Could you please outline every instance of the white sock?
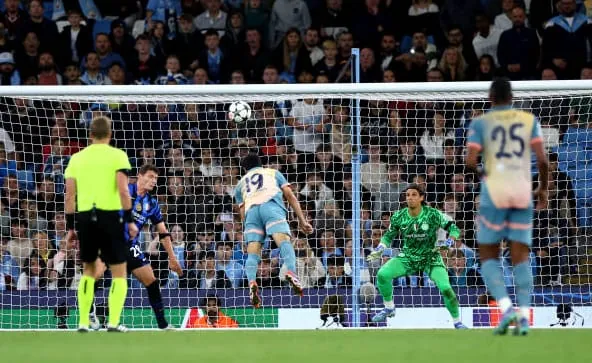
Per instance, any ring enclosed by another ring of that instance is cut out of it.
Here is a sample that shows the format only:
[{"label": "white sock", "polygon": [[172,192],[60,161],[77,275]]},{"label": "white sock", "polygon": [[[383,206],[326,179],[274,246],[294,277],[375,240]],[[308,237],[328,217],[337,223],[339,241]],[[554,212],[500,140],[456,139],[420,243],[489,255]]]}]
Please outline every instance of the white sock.
[{"label": "white sock", "polygon": [[509,297],[505,297],[501,299],[497,302],[497,303],[502,312],[504,312],[504,313],[508,311],[508,309],[511,309],[513,304],[512,303],[511,299]]},{"label": "white sock", "polygon": [[461,321],[461,319],[459,318],[453,318],[453,322],[454,324],[462,322]]},{"label": "white sock", "polygon": [[520,311],[521,316],[525,318],[530,320],[530,308],[528,307],[522,307],[521,306]]},{"label": "white sock", "polygon": [[385,301],[384,304],[385,308],[392,309],[394,309],[394,301]]}]

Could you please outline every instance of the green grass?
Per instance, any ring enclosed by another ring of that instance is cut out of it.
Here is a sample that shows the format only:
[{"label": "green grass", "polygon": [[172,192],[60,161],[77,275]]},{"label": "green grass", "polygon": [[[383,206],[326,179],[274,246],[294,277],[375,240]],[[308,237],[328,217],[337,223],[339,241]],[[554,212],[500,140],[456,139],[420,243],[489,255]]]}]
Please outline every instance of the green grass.
[{"label": "green grass", "polygon": [[451,330],[349,330],[315,331],[246,330],[240,331],[195,331],[175,332],[141,331],[124,334],[100,333],[79,334],[74,332],[0,332],[0,362],[56,362],[99,363],[162,362],[168,363],[185,362],[205,362],[310,363],[316,362],[331,363],[357,362],[364,363],[413,363],[417,362],[440,363],[476,363],[530,363],[563,362],[576,363],[590,361],[592,330],[558,329],[554,330],[535,330],[527,337],[494,337],[490,330],[455,331]]}]

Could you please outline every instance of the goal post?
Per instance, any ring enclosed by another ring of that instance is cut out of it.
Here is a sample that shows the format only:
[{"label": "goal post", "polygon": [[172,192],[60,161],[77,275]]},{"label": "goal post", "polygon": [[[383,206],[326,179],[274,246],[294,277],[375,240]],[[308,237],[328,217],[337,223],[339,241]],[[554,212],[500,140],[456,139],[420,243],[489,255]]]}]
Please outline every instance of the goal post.
[{"label": "goal post", "polygon": [[[471,327],[490,327],[496,319],[495,309],[489,306],[480,274],[475,239],[478,182],[465,174],[462,163],[465,132],[473,117],[487,110],[489,82],[462,82],[454,83],[331,84],[118,86],[30,86],[0,87],[0,238],[0,329],[47,329],[76,327],[76,287],[80,272],[77,245],[64,245],[63,172],[71,154],[87,145],[88,123],[94,115],[105,114],[112,117],[114,145],[127,151],[135,174],[143,163],[154,163],[160,170],[157,188],[152,192],[158,199],[174,243],[174,250],[185,271],[182,277],[169,271],[166,257],[150,225],[141,232],[141,251],[148,256],[163,291],[168,318],[176,327],[198,328],[219,305],[221,313],[242,327],[302,329],[320,327],[322,314],[340,316],[346,326],[373,327],[368,318],[382,305],[374,280],[380,264],[399,253],[401,245],[397,239],[378,264],[368,263],[364,258],[388,226],[388,216],[404,204],[400,193],[408,183],[417,182],[426,186],[428,203],[443,210],[463,230],[460,242],[444,256],[461,308],[461,319]],[[514,106],[534,113],[541,121],[547,148],[557,169],[552,175],[549,210],[536,212],[531,262],[535,279],[533,325],[542,327],[557,322],[557,309],[570,308],[590,324],[592,317],[589,301],[592,284],[592,167],[592,81],[513,81]],[[292,211],[288,214],[297,258],[297,269],[306,285],[304,297],[293,296],[282,276],[286,270],[280,251],[267,239],[257,274],[262,287],[263,309],[250,308],[244,270],[246,255],[242,227],[233,202],[233,191],[240,176],[240,157],[257,151],[266,166],[283,171],[316,231],[310,237],[299,233]],[[427,277],[420,273],[393,282],[397,316],[387,323],[394,327],[451,327],[439,293]],[[132,277],[123,318],[124,324],[136,329],[157,327],[143,286]],[[229,121],[225,112],[230,103],[238,100],[249,102],[253,110],[252,119],[240,125]],[[104,312],[109,281],[108,275],[97,289],[97,304]],[[511,267],[504,255],[504,282],[512,286]],[[579,316],[572,313],[566,324],[579,326]]]}]

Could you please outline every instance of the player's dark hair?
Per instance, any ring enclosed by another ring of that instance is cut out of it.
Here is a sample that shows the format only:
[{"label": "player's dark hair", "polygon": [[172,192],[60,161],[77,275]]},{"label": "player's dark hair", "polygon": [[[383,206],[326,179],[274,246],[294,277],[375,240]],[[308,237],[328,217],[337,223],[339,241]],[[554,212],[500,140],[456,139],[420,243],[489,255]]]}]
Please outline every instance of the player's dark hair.
[{"label": "player's dark hair", "polygon": [[422,186],[418,184],[410,184],[405,190],[406,193],[409,190],[415,190],[418,192],[420,196],[425,196],[425,192]]},{"label": "player's dark hair", "polygon": [[548,154],[548,158],[549,162],[557,163],[558,161],[558,154],[554,152],[552,152]]},{"label": "player's dark hair", "polygon": [[509,78],[505,77],[500,77],[493,80],[490,87],[489,96],[492,102],[497,105],[511,103],[513,95],[512,92],[512,87]]},{"label": "player's dark hair", "polygon": [[108,117],[104,116],[99,116],[94,118],[91,122],[90,127],[90,136],[95,139],[102,140],[106,139],[110,136],[111,128],[111,121]]},{"label": "player's dark hair", "polygon": [[242,159],[241,164],[242,168],[247,171],[253,168],[262,166],[262,163],[260,157],[256,154],[248,154],[247,156]]},{"label": "player's dark hair", "polygon": [[159,172],[159,171],[157,167],[151,164],[145,164],[141,166],[137,174],[144,175],[148,172],[151,171],[157,174],[158,176]]}]

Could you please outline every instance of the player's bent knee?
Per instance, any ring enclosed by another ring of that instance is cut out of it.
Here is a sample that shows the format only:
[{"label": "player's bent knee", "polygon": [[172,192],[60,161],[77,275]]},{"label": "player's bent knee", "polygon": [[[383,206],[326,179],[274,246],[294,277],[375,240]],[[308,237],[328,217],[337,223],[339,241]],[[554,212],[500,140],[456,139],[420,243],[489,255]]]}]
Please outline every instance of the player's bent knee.
[{"label": "player's bent knee", "polygon": [[277,246],[279,247],[280,244],[286,241],[290,242],[290,237],[288,234],[284,233],[273,233],[272,236]]},{"label": "player's bent knee", "polygon": [[251,241],[253,242],[248,242],[247,247],[247,253],[250,254],[260,254],[261,252],[261,243],[259,242]]},{"label": "player's bent knee", "polygon": [[132,273],[144,286],[148,286],[152,284],[152,283],[157,280],[152,269],[150,265],[146,265],[132,271]]},{"label": "player's bent knee", "polygon": [[387,282],[393,278],[391,277],[390,277],[387,271],[387,269],[381,267],[378,271],[377,274],[377,280],[382,283]]}]

